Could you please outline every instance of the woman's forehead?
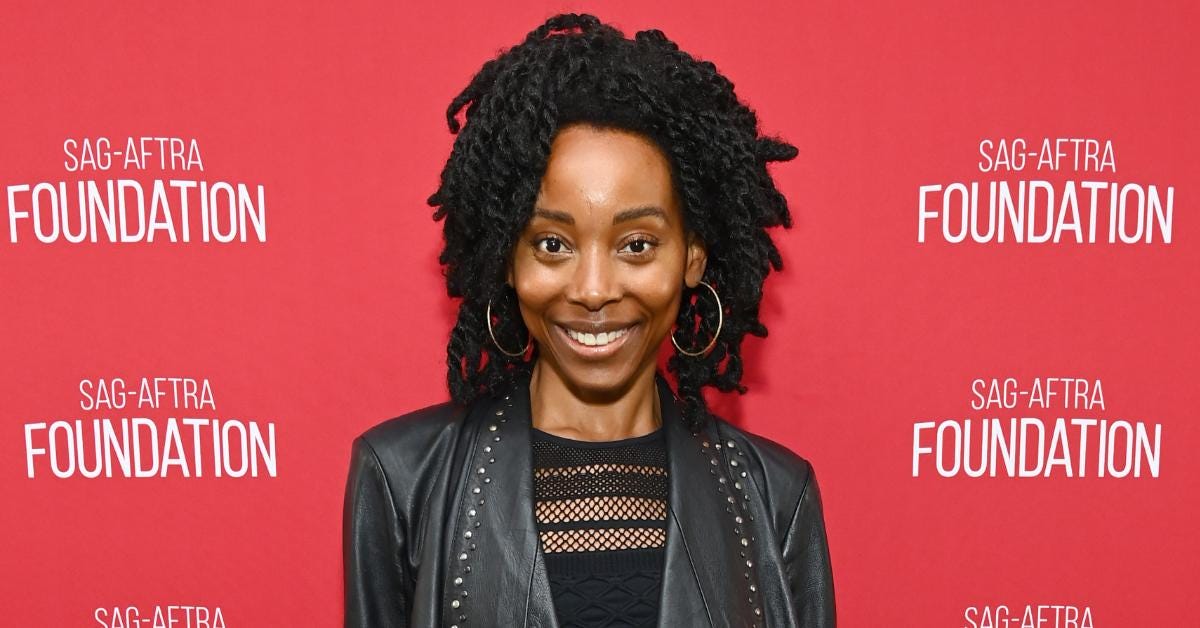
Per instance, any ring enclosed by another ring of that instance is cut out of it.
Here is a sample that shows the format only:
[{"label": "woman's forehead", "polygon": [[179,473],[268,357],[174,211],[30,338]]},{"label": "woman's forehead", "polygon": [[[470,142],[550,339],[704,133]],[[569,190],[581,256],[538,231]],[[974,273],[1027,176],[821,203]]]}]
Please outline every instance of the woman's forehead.
[{"label": "woman's forehead", "polygon": [[[537,208],[570,214],[580,221],[586,217],[613,218],[638,213],[637,217],[653,217],[659,213],[669,220],[679,212],[668,159],[651,139],[637,133],[616,129],[602,129],[580,125],[574,125],[561,130],[555,137],[537,199]],[[659,208],[660,212],[647,211],[648,208]]]}]

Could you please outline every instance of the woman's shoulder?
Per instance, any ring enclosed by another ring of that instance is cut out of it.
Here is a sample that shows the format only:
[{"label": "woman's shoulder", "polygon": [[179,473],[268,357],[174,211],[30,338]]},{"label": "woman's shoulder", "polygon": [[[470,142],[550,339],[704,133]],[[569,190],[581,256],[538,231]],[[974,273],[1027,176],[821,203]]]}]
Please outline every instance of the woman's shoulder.
[{"label": "woman's shoulder", "polygon": [[427,406],[396,416],[381,421],[363,431],[358,437],[376,447],[389,445],[439,433],[461,419],[470,408],[448,401]]},{"label": "woman's shoulder", "polygon": [[775,440],[736,425],[720,417],[714,417],[718,433],[723,437],[724,441],[732,440],[735,452],[740,445],[744,451],[749,452],[762,461],[765,471],[772,475],[778,475],[791,478],[806,478],[812,471],[812,465],[809,460],[787,446]]},{"label": "woman's shoulder", "polygon": [[788,524],[810,484],[815,482],[815,472],[809,460],[782,443],[733,424],[719,417],[714,417],[715,428],[726,451],[726,456],[741,461],[764,499],[775,513],[775,528],[780,529]]},{"label": "woman's shoulder", "polygon": [[[452,459],[460,420],[468,408],[448,402],[428,406],[378,422],[353,439],[350,456],[350,469],[347,487],[347,512],[372,511],[385,502],[399,522],[408,524],[421,520],[431,496],[439,493],[437,486],[447,478],[448,461]],[[412,534],[415,528],[407,528],[405,534]]]},{"label": "woman's shoulder", "polygon": [[386,472],[402,473],[411,472],[426,466],[438,456],[443,455],[453,446],[454,436],[470,408],[450,401],[424,407],[383,420],[368,428],[355,438],[353,451],[374,457]]}]

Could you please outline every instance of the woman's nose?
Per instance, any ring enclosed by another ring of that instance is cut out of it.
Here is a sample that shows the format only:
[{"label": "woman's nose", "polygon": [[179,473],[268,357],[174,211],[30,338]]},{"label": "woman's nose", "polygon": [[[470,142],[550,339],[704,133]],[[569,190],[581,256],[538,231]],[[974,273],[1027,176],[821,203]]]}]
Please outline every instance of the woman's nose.
[{"label": "woman's nose", "polygon": [[567,292],[568,300],[584,307],[591,311],[597,311],[607,304],[619,299],[620,291],[614,266],[615,262],[607,252],[596,247],[592,247],[579,257]]}]

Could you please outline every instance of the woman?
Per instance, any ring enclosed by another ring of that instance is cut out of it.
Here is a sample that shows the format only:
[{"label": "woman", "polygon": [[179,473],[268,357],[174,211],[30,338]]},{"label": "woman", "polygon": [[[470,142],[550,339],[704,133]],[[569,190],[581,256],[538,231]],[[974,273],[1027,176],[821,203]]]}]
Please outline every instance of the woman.
[{"label": "woman", "polygon": [[[344,537],[346,626],[834,626],[834,594],[818,486],[810,464],[784,447],[709,415],[701,387],[743,391],[740,347],[744,334],[767,335],[757,316],[764,277],[782,261],[765,228],[791,224],[788,208],[764,166],[796,156],[795,147],[757,134],[757,120],[711,63],[694,60],[656,30],[638,32],[633,40],[588,14],[554,17],[483,68],[448,108],[448,125],[458,136],[431,204],[444,224],[444,264],[449,295],[462,300],[448,347],[450,401],[381,423],[354,441],[346,501]],[[667,362],[677,394],[656,367],[661,347],[675,350]]]}]

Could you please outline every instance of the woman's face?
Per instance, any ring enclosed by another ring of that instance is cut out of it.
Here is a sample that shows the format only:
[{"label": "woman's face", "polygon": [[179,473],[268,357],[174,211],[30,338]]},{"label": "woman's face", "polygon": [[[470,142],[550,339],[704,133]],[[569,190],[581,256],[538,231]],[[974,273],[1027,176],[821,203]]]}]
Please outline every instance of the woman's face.
[{"label": "woman's face", "polygon": [[680,203],[672,184],[669,162],[655,143],[639,134],[578,124],[561,128],[554,139],[532,217],[514,248],[507,280],[516,290],[524,323],[539,346],[540,368],[551,368],[578,396],[596,399],[620,396],[639,376],[655,369],[658,350],[676,318],[684,283],[694,287],[703,275],[706,258],[702,243],[685,233]]}]

